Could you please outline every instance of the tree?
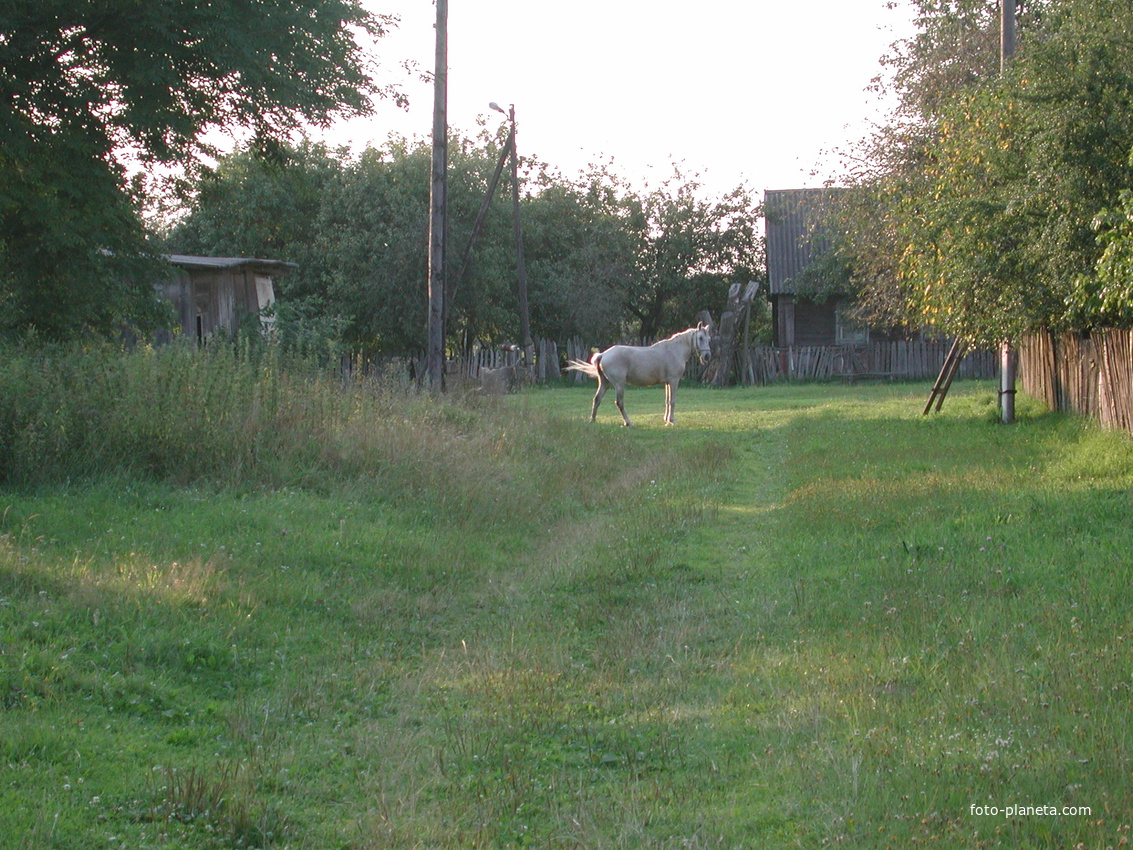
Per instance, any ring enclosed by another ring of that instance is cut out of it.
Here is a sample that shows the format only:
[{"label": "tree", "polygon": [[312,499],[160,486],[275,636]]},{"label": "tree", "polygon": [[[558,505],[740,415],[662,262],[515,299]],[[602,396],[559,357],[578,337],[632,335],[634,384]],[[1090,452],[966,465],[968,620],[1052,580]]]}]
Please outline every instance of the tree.
[{"label": "tree", "polygon": [[[424,346],[428,191],[431,151],[428,143],[397,138],[354,157],[309,145],[281,149],[271,162],[246,149],[225,158],[197,183],[192,208],[167,243],[174,252],[262,254],[299,263],[301,270],[280,280],[280,309],[301,303],[303,316],[317,316],[342,332],[342,343],[354,351],[402,352]],[[641,196],[605,166],[597,165],[573,181],[536,160],[525,159],[521,205],[533,333],[562,339],[578,334],[598,343],[644,333],[653,336],[687,327],[699,311],[722,306],[729,282],[750,280],[759,264],[758,211],[742,189],[714,202],[699,198],[697,185],[678,174],[660,188]],[[501,151],[502,139],[482,131],[474,140],[455,133],[449,142],[449,346],[456,348],[475,340],[495,344],[519,340],[515,249],[509,193],[496,193],[463,277],[458,266]]]},{"label": "tree", "polygon": [[595,343],[618,341],[627,329],[626,303],[635,277],[636,230],[630,227],[628,206],[624,201],[628,188],[606,166],[597,164],[573,181],[545,171],[535,177],[536,189],[525,201],[522,208],[526,258],[531,285],[532,324],[540,334],[561,340],[580,335]]},{"label": "tree", "polygon": [[728,281],[754,279],[762,265],[757,227],[760,211],[745,187],[738,187],[719,200],[708,200],[700,195],[701,186],[674,167],[673,176],[652,191],[626,198],[630,211],[627,221],[637,237],[636,270],[627,305],[641,336],[651,339],[670,329],[684,329],[700,311],[724,303]]},{"label": "tree", "polygon": [[1133,146],[1133,47],[1128,34],[1133,22],[1133,6],[1120,0],[1080,0],[1071,8],[1056,8],[1050,13],[1045,37],[1019,72],[1020,107],[1030,111],[1032,132],[1028,139],[1029,203],[1023,208],[1036,223],[1034,237],[1026,247],[1048,288],[1060,283],[1062,311],[1050,326],[1079,329],[1116,321],[1119,315],[1133,310],[1133,301],[1119,308],[1112,289],[1106,294],[1107,233],[1115,211],[1126,206],[1122,196],[1133,188],[1133,165],[1128,158]]},{"label": "tree", "polygon": [[[463,346],[474,340],[491,343],[522,342],[519,328],[517,259],[513,226],[513,213],[507,177],[503,177],[494,193],[479,235],[469,256],[469,264],[462,279],[458,279],[460,262],[470,242],[474,223],[505,143],[504,128],[500,127],[495,136],[483,128],[475,139],[457,135],[449,143],[449,278],[447,282],[448,330],[456,345]],[[526,158],[521,161],[521,181],[528,182],[522,175],[525,171],[542,168],[541,164]],[[530,240],[526,225],[529,196],[525,191],[522,199],[525,236]]]},{"label": "tree", "polygon": [[[428,142],[394,139],[380,148],[367,148],[354,163],[349,163],[323,199],[319,239],[326,253],[329,301],[343,311],[348,343],[359,350],[401,351],[424,347],[426,326],[426,273],[428,212],[431,147]],[[475,141],[456,134],[449,141],[447,188],[449,235],[447,329],[453,344],[472,339],[496,342],[517,338],[514,253],[510,206],[506,193],[496,194],[464,278],[458,281],[458,261],[469,240],[471,229],[499,153],[497,141],[485,135]]]},{"label": "tree", "polygon": [[166,237],[166,245],[172,253],[259,257],[286,260],[298,264],[298,269],[280,278],[276,284],[277,296],[287,301],[318,301],[326,296],[325,270],[327,257],[319,244],[319,219],[325,202],[324,197],[347,165],[344,151],[331,151],[324,145],[304,142],[281,149],[269,160],[250,148],[242,148],[220,160],[215,169],[202,169],[193,191],[192,214],[184,217]]},{"label": "tree", "polygon": [[348,164],[324,196],[318,223],[318,240],[327,262],[325,267],[327,302],[343,316],[347,345],[361,351],[421,349],[425,348],[429,178],[432,152],[427,144],[408,145],[404,140],[394,140],[381,149],[367,148],[356,161]]},{"label": "tree", "polygon": [[[172,250],[244,254],[271,251],[273,257],[298,263],[300,270],[281,279],[280,310],[301,301],[304,315],[318,314],[342,329],[344,345],[355,351],[404,351],[424,345],[428,192],[431,152],[428,143],[395,138],[380,147],[369,147],[356,157],[310,145],[281,149],[274,161],[266,162],[252,150],[243,150],[223,159],[215,171],[198,181],[191,210],[168,240]],[[509,199],[502,195],[495,200],[464,281],[456,281],[455,257],[450,257],[450,331],[487,340],[514,337],[514,252]],[[454,135],[449,144],[450,251],[462,251],[499,151],[488,136],[474,141]]]},{"label": "tree", "polygon": [[357,0],[229,0],[187,4],[174,0],[109,0],[98,5],[77,0],[18,0],[0,5],[0,253],[6,259],[0,274],[0,315],[5,329],[35,328],[45,336],[62,337],[93,330],[110,333],[127,320],[143,322],[154,319],[153,279],[143,267],[148,250],[139,214],[140,184],[128,178],[127,166],[191,165],[205,146],[201,140],[211,128],[253,132],[257,148],[267,155],[304,122],[323,126],[337,116],[365,113],[373,96],[388,93],[375,87],[360,38],[380,36],[389,19],[368,14]]},{"label": "tree", "polygon": [[1072,306],[1079,314],[1095,317],[1098,323],[1114,327],[1133,327],[1133,190],[1121,190],[1118,207],[1102,211],[1094,221],[1094,226],[1099,232],[1099,242],[1103,250],[1098,260],[1096,277],[1087,284],[1081,281],[1073,296]]},{"label": "tree", "polygon": [[[955,93],[994,79],[1000,71],[999,28],[999,0],[911,0],[915,9],[916,35],[893,44],[890,54],[881,58],[881,65],[888,73],[888,80],[880,76],[874,83],[880,89],[890,88],[898,100],[896,128],[929,124],[944,110]],[[1022,30],[1029,27],[1033,15],[1020,21]],[[1037,4],[1033,2],[1025,5],[1029,10]]]},{"label": "tree", "polygon": [[[1090,312],[1102,249],[1090,224],[1120,204],[1120,193],[1133,179],[1127,156],[1133,145],[1133,48],[1125,34],[1133,23],[1133,9],[1124,0],[1079,0],[1073,3],[1030,2],[1026,6],[1018,53],[1005,75],[972,72],[950,90],[923,97],[912,92],[903,102],[918,105],[901,131],[887,133],[879,167],[863,179],[846,218],[847,243],[857,245],[859,281],[874,315],[899,315],[906,321],[985,344],[1011,340],[1036,327],[1083,327],[1098,321]],[[975,4],[972,14],[988,21],[993,4]],[[904,79],[922,82],[928,77],[909,73]]]},{"label": "tree", "polygon": [[960,325],[962,311],[941,310],[940,304],[921,303],[923,294],[941,295],[941,271],[929,262],[943,258],[934,228],[947,219],[929,213],[927,206],[937,199],[941,153],[935,148],[944,136],[942,125],[957,96],[993,82],[999,75],[998,26],[998,0],[915,0],[917,34],[895,44],[881,62],[889,78],[878,78],[876,87],[895,96],[897,106],[888,124],[882,126],[848,155],[847,182],[854,188],[839,197],[834,253],[838,261],[848,265],[859,296],[859,309],[876,326],[914,330],[932,326],[939,332],[957,332],[947,324]]}]

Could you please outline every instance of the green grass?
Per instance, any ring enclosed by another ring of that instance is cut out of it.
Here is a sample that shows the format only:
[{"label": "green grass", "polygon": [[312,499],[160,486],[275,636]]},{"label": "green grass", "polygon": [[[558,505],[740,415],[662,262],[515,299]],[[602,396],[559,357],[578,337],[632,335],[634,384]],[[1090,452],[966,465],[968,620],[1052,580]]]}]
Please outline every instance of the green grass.
[{"label": "green grass", "polygon": [[[1133,563],[1133,442],[1021,401],[1017,426],[997,425],[991,386],[967,382],[954,388],[941,415],[921,417],[927,385],[820,385],[722,390],[681,387],[675,428],[662,427],[660,390],[629,391],[626,403],[639,428],[623,430],[612,405],[589,426],[590,388],[540,389],[497,402],[384,398],[381,422],[336,413],[336,433],[304,452],[304,475],[273,455],[270,473],[231,481],[215,474],[171,479],[136,470],[0,491],[0,834],[19,848],[465,848],[469,847],[626,848],[1120,846],[1133,825],[1130,574]],[[1088,815],[977,815],[972,806],[1089,806]]]}]

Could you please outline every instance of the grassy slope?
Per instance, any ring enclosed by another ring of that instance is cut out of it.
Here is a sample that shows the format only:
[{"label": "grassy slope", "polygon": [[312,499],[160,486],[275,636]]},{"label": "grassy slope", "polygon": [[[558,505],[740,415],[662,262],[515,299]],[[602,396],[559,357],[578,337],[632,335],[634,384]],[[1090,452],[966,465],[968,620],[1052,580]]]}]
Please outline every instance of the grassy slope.
[{"label": "grassy slope", "polygon": [[[616,429],[613,407],[588,427],[589,390],[543,391],[449,416],[433,467],[374,481],[240,492],[115,481],[41,494],[0,493],[0,836],[17,836],[15,847],[600,847],[911,846],[1104,846],[1122,841],[1133,822],[1129,768],[1133,659],[1129,601],[1133,448],[1128,440],[1027,408],[1013,429],[992,424],[990,388],[965,384],[931,420],[918,416],[928,387],[893,386],[680,391],[677,429],[661,429],[659,391],[631,391],[626,400],[640,428]],[[971,805],[1091,806],[1090,817],[972,816]]]}]

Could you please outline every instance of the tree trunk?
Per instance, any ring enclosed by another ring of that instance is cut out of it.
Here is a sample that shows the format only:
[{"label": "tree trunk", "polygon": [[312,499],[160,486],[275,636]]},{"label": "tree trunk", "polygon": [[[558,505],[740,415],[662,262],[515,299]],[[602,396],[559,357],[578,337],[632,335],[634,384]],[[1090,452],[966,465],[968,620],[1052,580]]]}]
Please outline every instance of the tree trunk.
[{"label": "tree trunk", "polygon": [[744,286],[738,283],[732,284],[729,290],[728,304],[722,314],[718,328],[713,337],[712,356],[704,371],[703,380],[716,386],[724,386],[730,376],[737,336],[743,326],[743,318],[750,309],[758,287],[757,283],[753,281]]}]

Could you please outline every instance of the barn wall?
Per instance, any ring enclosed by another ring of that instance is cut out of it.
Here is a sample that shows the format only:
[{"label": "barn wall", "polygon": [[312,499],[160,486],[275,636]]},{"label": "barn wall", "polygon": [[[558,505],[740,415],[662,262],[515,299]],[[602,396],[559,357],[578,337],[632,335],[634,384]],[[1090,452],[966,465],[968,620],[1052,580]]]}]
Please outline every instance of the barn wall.
[{"label": "barn wall", "polygon": [[794,344],[802,346],[831,345],[836,343],[836,319],[835,304],[832,299],[822,303],[804,300],[796,301],[795,310]]},{"label": "barn wall", "polygon": [[789,346],[794,345],[795,318],[795,301],[793,296],[781,295],[772,297],[773,343],[778,346]]},{"label": "barn wall", "polygon": [[829,345],[836,344],[837,338],[836,304],[833,299],[820,303],[792,296],[782,295],[773,297],[774,344],[779,347]]},{"label": "barn wall", "polygon": [[164,296],[173,306],[177,324],[183,334],[189,334],[193,326],[193,287],[190,275],[185,270],[177,270],[175,279],[161,286],[161,291]]},{"label": "barn wall", "polygon": [[[170,255],[173,268],[171,279],[157,283],[157,290],[173,305],[176,323],[168,330],[199,341],[220,330],[234,333],[245,316],[258,314],[261,309],[275,302],[273,272],[281,273],[297,267],[293,264],[271,260],[253,260]],[[158,334],[158,341],[170,341],[170,332]]]},{"label": "barn wall", "polygon": [[182,335],[204,338],[222,328],[233,333],[245,315],[258,313],[266,296],[265,304],[274,301],[273,282],[269,276],[243,270],[195,270],[191,272],[179,271],[176,281],[163,285],[162,292],[173,304]]}]

